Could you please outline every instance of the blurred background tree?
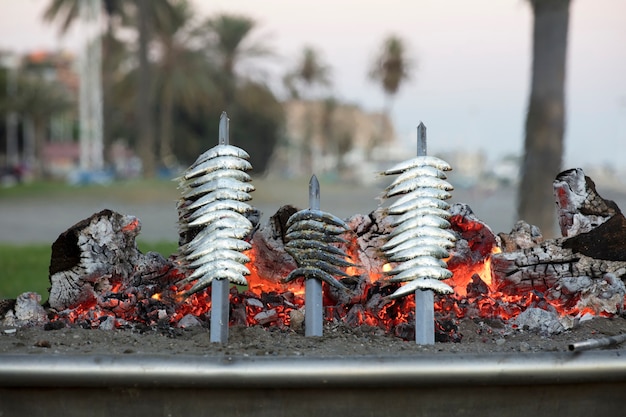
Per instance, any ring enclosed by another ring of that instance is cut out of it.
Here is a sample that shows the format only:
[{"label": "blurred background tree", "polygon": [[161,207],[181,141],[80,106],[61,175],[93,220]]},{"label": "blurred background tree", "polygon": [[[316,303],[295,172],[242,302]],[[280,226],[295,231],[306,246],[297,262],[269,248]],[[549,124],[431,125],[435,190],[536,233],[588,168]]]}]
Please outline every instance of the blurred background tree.
[{"label": "blurred background tree", "polygon": [[[258,58],[264,59],[273,55],[272,48],[253,36],[258,25],[253,19],[241,15],[220,14],[198,21],[191,3],[185,0],[101,0],[106,22],[102,36],[104,53],[102,69],[103,73],[105,142],[107,148],[120,137],[137,151],[142,162],[144,176],[153,177],[159,168],[176,169],[178,164],[189,164],[216,140],[220,112],[226,109],[234,122],[231,127],[232,141],[249,150],[255,171],[264,172],[280,132],[283,121],[282,109],[278,100],[264,82],[252,79],[239,69],[241,62]],[[44,14],[44,21],[57,23],[62,34],[78,22],[80,0],[51,0]],[[128,32],[135,32],[136,36],[128,36]]]},{"label": "blurred background tree", "polygon": [[301,51],[294,68],[290,69],[283,77],[283,84],[288,92],[290,99],[295,100],[305,100],[306,114],[305,118],[304,135],[300,138],[294,138],[298,144],[292,148],[299,155],[293,158],[299,165],[301,160],[307,168],[307,172],[320,173],[322,156],[328,146],[326,135],[314,135],[315,128],[313,124],[316,119],[314,109],[318,103],[313,102],[317,87],[324,93],[326,88],[331,87],[331,67],[325,63],[321,53],[312,46],[306,45]]},{"label": "blurred background tree", "polygon": [[159,160],[162,166],[174,169],[179,161],[173,152],[172,144],[175,139],[174,132],[175,106],[180,106],[182,110],[195,114],[209,105],[210,98],[218,93],[215,81],[214,71],[205,58],[203,51],[201,38],[204,34],[205,30],[193,21],[193,11],[187,2],[181,2],[174,5],[171,16],[156,28],[155,39],[158,44],[159,58],[155,65],[155,93],[158,106],[159,124]]},{"label": "blurred background tree", "polygon": [[[102,52],[103,56],[102,63],[102,128],[103,145],[106,149],[112,144],[113,140],[112,126],[114,125],[115,111],[116,107],[111,94],[116,78],[120,76],[119,72],[120,64],[127,59],[127,51],[126,46],[118,37],[117,32],[125,25],[129,25],[129,12],[130,0],[102,0],[101,4],[105,21],[105,26],[102,36]],[[43,18],[44,22],[59,24],[59,34],[65,34],[80,21],[80,0],[51,0],[44,11]]]},{"label": "blurred background tree", "polygon": [[538,226],[546,237],[553,237],[555,233],[555,208],[552,183],[556,176],[561,171],[564,148],[565,110],[565,82],[570,0],[529,0],[533,13],[533,34],[532,77],[528,110],[526,121],[526,131],[523,160],[520,171],[521,181],[518,191],[518,218],[523,219],[529,223]]},{"label": "blurred background tree", "polygon": [[43,171],[42,163],[48,122],[55,116],[70,112],[75,106],[75,100],[59,85],[32,74],[20,75],[17,81],[17,89],[19,93],[16,99],[9,101],[8,106],[14,111],[20,114],[24,121],[25,139],[24,150],[26,163],[36,176]]},{"label": "blurred background tree", "polygon": [[386,99],[384,107],[384,111],[388,116],[391,112],[391,108],[393,99],[398,92],[403,83],[411,79],[411,75],[414,69],[414,64],[407,54],[407,49],[404,40],[396,35],[389,35],[383,42],[377,55],[374,60],[369,76],[372,80],[379,83],[385,93]]},{"label": "blurred background tree", "polygon": [[283,78],[283,85],[287,88],[290,98],[295,99],[305,98],[312,99],[314,90],[317,87],[326,88],[331,86],[331,68],[324,60],[320,52],[311,46],[307,45],[301,50],[300,55],[297,59],[295,67],[287,72]]},{"label": "blurred background tree", "polygon": [[[380,84],[385,95],[385,102],[383,106],[383,113],[388,119],[391,115],[391,111],[393,100],[403,84],[410,79],[414,68],[414,63],[407,54],[407,48],[404,40],[396,35],[390,35],[384,39],[377,55],[376,55],[369,73],[370,79]],[[381,133],[378,137],[374,137],[367,150],[370,151],[381,143],[384,128],[381,124]]]},{"label": "blurred background tree", "polygon": [[[266,172],[279,143],[290,151],[276,169],[284,169],[286,160],[296,176],[319,170],[334,175],[345,168],[344,157],[356,147],[357,159],[350,159],[353,166],[363,154],[361,149],[376,129],[372,129],[380,120],[378,115],[370,115],[332,95],[331,68],[315,48],[305,45],[283,78],[288,100],[278,99],[262,66],[276,63],[276,54],[268,41],[259,30],[258,22],[248,16],[224,13],[201,17],[189,0],[90,0],[100,7],[102,19],[97,29],[102,45],[103,137],[107,166],[120,177],[134,175],[141,167],[144,177],[172,176],[216,142],[220,113],[226,109],[231,120],[231,142],[246,149],[250,153],[255,173]],[[49,0],[42,19],[57,26],[61,34],[76,26],[81,30],[85,24],[81,17],[81,0]],[[396,39],[389,54],[400,60],[401,68],[392,95],[397,91],[409,68],[402,41]],[[309,116],[298,120],[296,129],[289,135],[285,108],[297,100]],[[73,85],[66,92],[73,103],[72,123],[74,133],[78,131],[76,72]],[[49,141],[50,123],[39,113],[42,126],[38,128],[42,135],[36,147],[41,151],[44,142]],[[120,155],[141,163],[133,162],[135,169],[120,169]],[[62,140],[77,146],[75,134]],[[391,77],[392,64],[383,64],[388,73],[385,77]],[[57,109],[66,109],[58,97]],[[311,125],[302,130],[302,123]],[[54,63],[49,69],[55,73]],[[20,123],[20,141],[23,135]]]}]

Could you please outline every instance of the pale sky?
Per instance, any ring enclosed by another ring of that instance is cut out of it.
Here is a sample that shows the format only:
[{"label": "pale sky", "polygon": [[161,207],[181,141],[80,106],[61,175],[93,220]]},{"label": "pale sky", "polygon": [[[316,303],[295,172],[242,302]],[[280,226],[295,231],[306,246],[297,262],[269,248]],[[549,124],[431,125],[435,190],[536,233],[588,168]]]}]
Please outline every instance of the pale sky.
[{"label": "pale sky", "polygon": [[[405,39],[418,66],[412,80],[402,87],[393,104],[392,115],[398,135],[406,142],[415,138],[415,126],[422,120],[428,128],[429,152],[456,149],[486,151],[491,159],[509,154],[521,154],[523,147],[524,124],[530,76],[532,17],[529,5],[522,0],[195,0],[200,19],[214,12],[237,12],[254,18],[260,23],[258,33],[280,55],[273,67],[281,72],[273,75],[274,82],[289,68],[304,44],[318,49],[332,69],[334,87],[333,92],[337,97],[373,111],[382,108],[384,101],[381,89],[367,79],[367,71],[378,46],[386,35],[393,33]],[[565,168],[608,163],[620,170],[626,169],[626,0],[572,0],[567,71],[567,115]],[[75,31],[64,38],[57,38],[56,27],[41,24],[42,10],[50,0],[0,0],[0,48],[24,51],[39,48],[77,50],[81,35]]]}]

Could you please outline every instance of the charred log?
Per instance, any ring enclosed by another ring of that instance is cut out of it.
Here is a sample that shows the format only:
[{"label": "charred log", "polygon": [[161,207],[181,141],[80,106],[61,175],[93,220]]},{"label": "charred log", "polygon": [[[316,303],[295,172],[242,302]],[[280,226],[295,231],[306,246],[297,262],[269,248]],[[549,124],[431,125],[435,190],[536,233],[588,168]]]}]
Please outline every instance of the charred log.
[{"label": "charred log", "polygon": [[[581,312],[587,307],[597,314],[601,312],[617,312],[623,305],[626,289],[622,280],[626,279],[626,220],[614,201],[606,200],[599,195],[592,180],[584,175],[582,169],[572,169],[559,174],[554,182],[554,190],[558,208],[559,224],[564,237],[541,242],[539,236],[530,225],[518,223],[510,235],[501,235],[505,252],[492,256],[492,273],[500,282],[501,288],[510,291],[512,286],[518,291],[539,291],[552,298],[571,299]],[[532,246],[533,241],[540,242]]]},{"label": "charred log", "polygon": [[585,176],[582,169],[577,168],[562,172],[556,178],[553,184],[558,212],[558,219],[561,231],[563,237],[570,237],[591,231],[614,216],[622,213],[614,201],[603,199],[597,192],[595,184],[589,177]]},{"label": "charred log", "polygon": [[615,261],[626,261],[626,219],[615,202],[602,198],[596,190],[595,183],[580,169],[572,169],[559,174],[554,182],[554,188],[559,214],[559,223],[562,234],[567,239],[563,241],[563,247],[592,258]]},{"label": "charred log", "polygon": [[456,203],[450,208],[451,218],[450,217],[451,228],[459,237],[455,245],[450,252],[450,258],[447,262],[450,269],[454,272],[454,269],[469,264],[482,263],[493,252],[494,248],[500,245],[499,238],[493,232],[490,227],[476,216],[468,205]]},{"label": "charred log", "polygon": [[353,261],[367,271],[376,273],[382,271],[382,267],[387,262],[379,249],[386,241],[389,234],[392,230],[388,217],[383,214],[382,210],[375,210],[368,215],[356,214],[347,220],[348,224],[357,237],[353,247],[347,249],[347,253],[353,257]]},{"label": "charred log", "polygon": [[503,281],[507,285],[513,285],[520,290],[525,291],[536,289],[541,291],[554,286],[561,280],[568,277],[578,277],[601,278],[609,272],[621,278],[626,272],[626,262],[600,259],[589,257],[565,247],[563,238],[546,241],[536,246],[516,252],[504,252],[492,256],[492,273]]},{"label": "charred log", "polygon": [[575,253],[579,253],[598,260],[617,261],[626,262],[626,219],[623,214],[619,213],[613,216],[597,227],[587,232],[568,238],[563,241],[563,248],[572,250]]},{"label": "charred log", "polygon": [[544,241],[543,235],[538,227],[529,224],[523,221],[517,221],[512,230],[509,234],[503,233],[498,233],[501,243],[501,247],[504,252],[514,252],[516,251],[530,248],[540,244]]},{"label": "charred log", "polygon": [[[296,266],[295,260],[284,249],[285,240],[286,225],[288,218],[298,210],[294,206],[283,206],[265,223],[260,225],[258,229],[254,233],[252,237],[252,242],[254,254],[254,261],[251,266],[254,270],[257,276],[261,276],[276,284],[281,284],[283,278],[287,276]],[[256,284],[253,282],[249,282],[251,286]]]},{"label": "charred log", "polygon": [[174,266],[157,253],[142,254],[137,247],[135,240],[141,229],[141,224],[136,217],[123,215],[109,210],[104,210],[75,224],[61,234],[53,244],[49,270],[50,288],[49,305],[58,311],[74,306],[107,292],[115,285],[136,285],[146,280],[153,280],[164,274]]}]

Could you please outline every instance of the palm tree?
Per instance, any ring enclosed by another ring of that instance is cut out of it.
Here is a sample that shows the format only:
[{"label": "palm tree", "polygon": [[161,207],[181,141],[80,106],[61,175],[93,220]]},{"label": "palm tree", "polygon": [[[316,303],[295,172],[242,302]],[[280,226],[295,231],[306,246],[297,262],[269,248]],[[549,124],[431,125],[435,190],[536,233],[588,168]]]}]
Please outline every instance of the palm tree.
[{"label": "palm tree", "polygon": [[518,192],[518,217],[539,227],[547,238],[555,234],[554,200],[552,182],[561,169],[562,164],[565,111],[565,84],[567,41],[570,0],[530,0],[534,18],[533,35],[533,56],[531,89],[526,124],[525,151],[521,169],[521,181]]},{"label": "palm tree", "polygon": [[142,161],[143,175],[149,178],[154,177],[156,173],[155,154],[154,148],[155,144],[152,111],[151,82],[152,72],[149,65],[148,50],[151,34],[151,25],[153,20],[150,11],[149,0],[136,0],[137,8],[138,48],[137,95],[136,106],[138,127],[137,146],[138,154]]},{"label": "palm tree", "polygon": [[391,109],[391,104],[392,100],[397,93],[404,82],[410,79],[411,73],[413,69],[413,63],[407,55],[405,43],[399,36],[391,35],[384,40],[381,48],[373,63],[369,76],[373,81],[379,82],[387,98],[385,107],[385,113],[389,116]]},{"label": "palm tree", "polygon": [[[174,13],[174,6],[175,0],[102,0],[102,5],[107,15],[107,33],[104,39],[111,42],[103,48],[112,54],[120,49],[115,48],[115,37],[113,33],[118,22],[136,25],[138,32],[137,62],[138,66],[136,89],[137,93],[136,100],[137,124],[138,135],[137,144],[138,151],[143,163],[144,175],[151,178],[155,173],[155,164],[153,102],[151,94],[152,82],[148,52],[153,33],[157,28],[168,24]],[[61,32],[67,31],[78,18],[81,0],[52,0],[44,14],[44,21],[61,20]],[[105,109],[111,109],[107,95],[112,89],[112,85],[104,85],[104,93]],[[112,72],[107,67],[103,79],[104,83],[112,82],[109,76]],[[108,113],[104,117],[108,127],[110,119]]]},{"label": "palm tree", "polygon": [[315,87],[327,87],[331,85],[330,68],[323,60],[320,53],[314,48],[310,46],[306,46],[302,49],[300,57],[295,68],[286,74],[283,79],[283,83],[290,93],[291,98],[298,99],[302,96],[301,89],[304,87],[307,91],[307,95],[310,95]]},{"label": "palm tree", "polygon": [[[404,82],[410,79],[411,73],[413,69],[413,63],[407,55],[404,41],[399,37],[395,35],[389,35],[383,42],[379,52],[374,61],[370,70],[369,75],[370,79],[380,84],[385,94],[385,103],[383,107],[383,115],[390,119],[392,102],[395,96]],[[384,136],[385,124],[385,117],[382,117],[379,130],[379,134],[371,138],[367,146],[367,152],[370,153],[382,140]]]},{"label": "palm tree", "polygon": [[[60,21],[59,34],[65,34],[73,26],[80,16],[80,2],[83,0],[51,0],[44,11],[43,20],[47,22]],[[107,29],[106,30],[109,35],[114,34],[116,27],[116,22],[126,17],[126,5],[130,0],[102,0],[102,7],[105,12]]]},{"label": "palm tree", "polygon": [[210,98],[216,91],[213,80],[213,70],[209,66],[200,48],[194,49],[194,45],[201,45],[198,38],[204,35],[202,28],[192,27],[193,11],[188,2],[184,1],[174,5],[174,14],[170,17],[169,22],[156,29],[155,37],[162,51],[156,65],[155,80],[160,108],[160,160],[166,166],[170,166],[174,159],[172,151],[173,123],[175,105],[179,105],[188,112],[194,112],[202,108],[206,109]]},{"label": "palm tree", "polygon": [[[126,58],[125,49],[117,38],[116,33],[121,24],[128,22],[130,0],[102,0],[101,5],[106,21],[106,28],[102,36],[102,100],[103,118],[102,131],[105,148],[111,143],[111,129],[114,108],[110,94],[117,73],[121,67],[120,63]],[[59,22],[59,34],[64,34],[71,29],[80,18],[80,2],[85,0],[51,0],[44,11],[43,18],[44,22]]]},{"label": "palm tree", "polygon": [[[296,67],[287,73],[283,78],[283,82],[289,92],[292,99],[300,99],[302,96],[302,89],[306,90],[306,95],[309,100],[312,99],[315,88],[319,87],[323,88],[331,85],[330,72],[330,68],[323,60],[320,53],[314,48],[310,46],[305,46],[302,50],[299,58],[296,62]],[[311,100],[306,106],[307,117],[305,117],[304,136],[302,139],[302,150],[295,147],[289,147],[297,152],[294,156],[290,156],[289,160],[295,165],[291,171],[297,171],[300,167],[300,154],[304,154],[307,163],[311,172],[318,172],[320,168],[320,161],[325,148],[327,147],[327,140],[317,134],[318,140],[315,139],[314,133],[316,130],[313,125],[314,121],[314,108],[315,104]]]},{"label": "palm tree", "polygon": [[42,77],[34,75],[22,75],[17,81],[19,94],[12,104],[11,109],[21,114],[27,125],[32,122],[32,138],[33,142],[25,145],[27,149],[27,158],[35,160],[27,161],[35,164],[35,173],[41,173],[43,158],[43,150],[46,140],[46,131],[51,117],[63,114],[72,109],[74,102],[66,90],[56,83],[45,81]]},{"label": "palm tree", "polygon": [[262,42],[251,39],[251,35],[257,26],[256,21],[248,17],[234,14],[219,14],[206,20],[205,26],[208,31],[207,45],[209,45],[208,52],[215,55],[210,57],[217,63],[221,71],[223,78],[221,82],[223,89],[226,106],[225,110],[231,112],[230,106],[234,103],[236,85],[236,71],[241,61],[251,58],[266,57],[272,55],[271,49]]}]

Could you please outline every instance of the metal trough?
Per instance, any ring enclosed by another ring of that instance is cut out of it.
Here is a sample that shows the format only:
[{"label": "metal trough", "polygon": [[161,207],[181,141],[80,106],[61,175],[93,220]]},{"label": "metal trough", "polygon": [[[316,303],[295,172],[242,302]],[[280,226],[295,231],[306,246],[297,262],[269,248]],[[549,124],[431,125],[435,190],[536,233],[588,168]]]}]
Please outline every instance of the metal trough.
[{"label": "metal trough", "polygon": [[519,354],[441,355],[336,357],[330,358],[288,357],[139,356],[135,355],[83,356],[45,355],[0,355],[0,416],[169,416],[209,415],[270,417],[331,415],[338,416],[489,416],[508,417],[624,415],[626,406],[623,394],[626,389],[626,350]]}]

